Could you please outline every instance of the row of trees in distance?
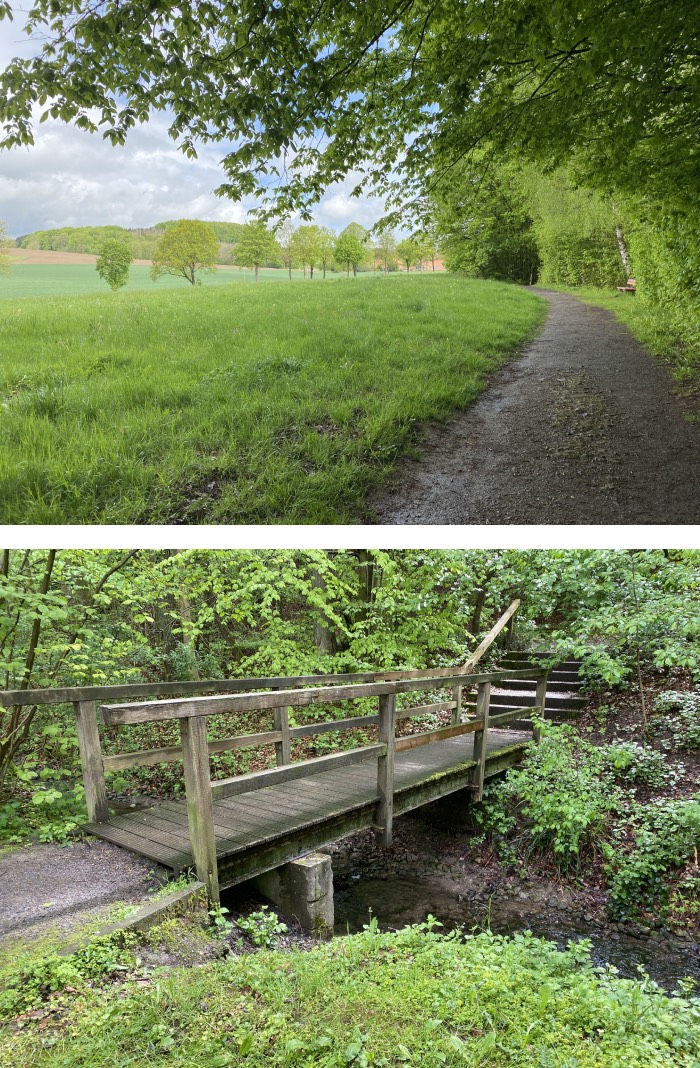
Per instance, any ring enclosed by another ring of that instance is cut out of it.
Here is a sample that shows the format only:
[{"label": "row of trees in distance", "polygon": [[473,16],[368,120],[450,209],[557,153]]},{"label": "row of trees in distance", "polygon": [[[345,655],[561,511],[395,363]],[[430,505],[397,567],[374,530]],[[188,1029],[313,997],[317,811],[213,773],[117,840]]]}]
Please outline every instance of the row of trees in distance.
[{"label": "row of trees in distance", "polygon": [[[386,273],[399,269],[399,263],[407,272],[429,261],[434,271],[438,253],[437,238],[427,232],[398,240],[391,231],[383,232],[373,244],[369,232],[357,223],[350,223],[338,236],[330,229],[311,224],[295,226],[286,221],[275,234],[263,222],[255,221],[238,226],[237,239],[231,248],[230,261],[236,265],[253,269],[257,280],[260,267],[285,267],[291,280],[293,268],[300,269],[312,279],[315,271],[320,271],[325,279],[327,271],[341,269],[348,274],[374,269]],[[183,277],[193,286],[197,284],[201,274],[213,270],[221,260],[221,245],[212,224],[198,220],[179,220],[165,224],[153,251],[151,273],[154,280],[164,274]],[[127,284],[133,253],[128,242],[111,236],[98,247],[97,272],[115,290]]]}]

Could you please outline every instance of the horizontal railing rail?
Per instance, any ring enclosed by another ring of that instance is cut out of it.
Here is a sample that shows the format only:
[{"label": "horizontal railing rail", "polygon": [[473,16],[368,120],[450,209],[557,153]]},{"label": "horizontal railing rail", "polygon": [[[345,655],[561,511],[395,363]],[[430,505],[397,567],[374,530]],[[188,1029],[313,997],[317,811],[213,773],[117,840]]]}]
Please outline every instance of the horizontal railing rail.
[{"label": "horizontal railing rail", "polygon": [[[307,707],[312,705],[424,690],[435,689],[436,675],[407,680],[374,682],[332,687],[326,686],[296,690],[271,690],[266,692],[191,698],[102,706],[103,720],[109,726],[152,722],[174,719],[254,711],[282,706]],[[440,686],[465,685],[471,686],[484,682],[495,682],[520,678],[535,679],[539,673],[537,667],[516,671],[501,671],[470,675],[467,682],[462,674],[454,674],[439,678]]]}]

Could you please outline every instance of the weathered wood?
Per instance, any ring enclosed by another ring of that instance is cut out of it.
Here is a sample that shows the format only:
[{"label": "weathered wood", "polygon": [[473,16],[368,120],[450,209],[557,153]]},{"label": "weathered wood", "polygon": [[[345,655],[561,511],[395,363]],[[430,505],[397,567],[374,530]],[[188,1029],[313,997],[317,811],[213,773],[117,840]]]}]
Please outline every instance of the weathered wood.
[{"label": "weathered wood", "polygon": [[84,784],[86,805],[90,823],[105,822],[109,817],[103,764],[95,701],[75,701],[74,706],[75,717]]},{"label": "weathered wood", "polygon": [[281,733],[281,739],[275,744],[276,760],[277,766],[283,766],[291,763],[291,747],[289,717],[289,707],[285,705],[279,707],[274,710],[274,722],[275,730]]},{"label": "weathered wood", "polygon": [[513,722],[522,717],[524,713],[529,716],[532,712],[532,706],[525,706],[523,707],[510,709],[506,712],[489,715],[489,728],[500,726]]},{"label": "weathered wood", "polygon": [[435,714],[453,709],[455,701],[448,701],[409,707],[396,711],[396,720],[408,718],[415,718],[430,714]]},{"label": "weathered wood", "polygon": [[453,725],[458,725],[461,721],[462,695],[462,687],[459,685],[453,687],[452,691],[454,706],[452,712],[452,721]]},{"label": "weathered wood", "polygon": [[[335,687],[324,686],[311,689],[218,695],[210,697],[135,703],[102,707],[105,723],[111,726],[227,713],[252,711],[283,706],[302,707],[323,703],[336,703],[342,701],[383,695],[435,689],[435,678],[370,683]],[[539,670],[530,668],[522,671],[501,671],[471,675],[468,685],[475,685],[487,681],[496,683],[500,680],[539,677]],[[444,677],[443,684],[448,688],[457,683],[464,683],[460,674]]]},{"label": "weathered wood", "polygon": [[[112,771],[139,766],[147,766],[165,762],[171,762],[182,759],[183,755],[182,746],[173,746],[144,751],[136,751],[132,753],[122,753],[103,757],[104,770]],[[209,740],[208,745],[208,750],[210,754],[257,746],[279,743],[282,738],[282,731],[276,730],[254,734],[242,735],[224,739]]]},{"label": "weathered wood", "polygon": [[189,836],[198,879],[206,885],[210,902],[219,903],[219,893],[216,840],[214,827],[206,720],[202,717],[192,717],[181,722],[181,738],[183,753]]},{"label": "weathered wood", "polygon": [[378,723],[378,715],[369,715],[367,716],[354,717],[338,720],[330,720],[317,723],[300,725],[290,728],[290,736],[293,738],[309,736],[337,731],[341,731],[371,725]]},{"label": "weathered wood", "polygon": [[396,740],[395,747],[396,753],[401,752],[439,741],[479,731],[483,725],[480,721],[471,721],[467,723],[453,725],[443,728],[439,728],[433,731],[403,737]]},{"label": "weathered wood", "polygon": [[383,744],[374,744],[368,746],[330,755],[297,762],[282,767],[269,769],[237,776],[212,783],[212,794],[217,799],[242,794],[299,778],[306,778],[325,771],[358,763],[382,754],[385,748]]},{"label": "weathered wood", "polygon": [[377,841],[384,847],[391,847],[393,835],[393,807],[395,751],[396,745],[395,732],[396,722],[395,717],[396,707],[394,693],[380,695],[379,704],[379,718],[378,739],[386,747],[383,754],[377,761],[377,790],[379,798],[376,813],[376,825],[381,829],[376,832]]},{"label": "weathered wood", "polygon": [[486,766],[489,722],[489,713],[491,682],[483,682],[478,686],[477,697],[477,719],[482,722],[483,729],[476,732],[474,738],[473,758],[475,763],[471,778],[471,782],[474,789],[475,800],[480,801],[483,796],[484,783]]},{"label": "weathered wood", "polygon": [[472,669],[490,647],[501,632],[507,625],[517,610],[520,604],[520,599],[514,600],[506,611],[499,619],[479,645],[464,664],[462,669],[463,673],[471,673]]},{"label": "weathered wood", "polygon": [[[546,703],[547,691],[548,673],[546,673],[538,679],[535,697],[535,705],[534,710],[538,719],[544,719]],[[537,723],[533,728],[533,738],[538,745],[541,740],[541,728]]]}]

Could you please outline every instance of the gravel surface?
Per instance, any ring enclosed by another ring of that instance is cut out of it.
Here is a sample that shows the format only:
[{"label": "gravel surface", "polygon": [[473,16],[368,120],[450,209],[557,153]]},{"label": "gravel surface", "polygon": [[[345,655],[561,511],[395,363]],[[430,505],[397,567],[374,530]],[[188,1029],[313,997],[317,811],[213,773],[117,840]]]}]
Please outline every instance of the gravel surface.
[{"label": "gravel surface", "polygon": [[535,289],[550,302],[549,318],[541,335],[519,357],[493,377],[491,385],[472,406],[443,423],[425,425],[418,440],[419,459],[400,460],[390,484],[368,499],[367,521],[388,524],[680,524],[700,522],[700,432],[696,418],[674,392],[674,383],[662,364],[652,358],[610,311],[584,304],[568,294]]},{"label": "gravel surface", "polygon": [[41,844],[17,849],[0,856],[0,937],[31,927],[57,926],[68,929],[79,913],[82,921],[101,907],[113,902],[138,903],[148,900],[148,890],[165,883],[166,871],[153,863],[110,844],[95,840],[83,840],[69,845]]}]

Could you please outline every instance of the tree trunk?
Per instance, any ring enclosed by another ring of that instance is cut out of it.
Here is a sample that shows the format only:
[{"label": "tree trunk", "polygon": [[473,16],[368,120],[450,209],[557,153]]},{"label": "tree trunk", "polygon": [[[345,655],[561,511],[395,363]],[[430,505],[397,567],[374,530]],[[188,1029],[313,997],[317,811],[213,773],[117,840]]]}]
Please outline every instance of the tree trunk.
[{"label": "tree trunk", "polygon": [[259,269],[258,265],[255,265],[255,280],[257,283],[258,279],[258,271]]},{"label": "tree trunk", "polygon": [[289,280],[291,281],[292,279],[292,269],[291,262],[290,260],[288,267]]},{"label": "tree trunk", "polygon": [[627,277],[630,277],[632,273],[632,267],[627,246],[622,228],[620,225],[616,225],[616,234],[619,251]]},{"label": "tree trunk", "polygon": [[481,622],[481,618],[486,596],[486,586],[479,588],[477,594],[472,614],[470,629],[473,636],[478,634]]},{"label": "tree trunk", "polygon": [[353,264],[353,276],[356,277],[357,273],[357,269],[355,264]]},{"label": "tree trunk", "polygon": [[310,265],[310,279],[313,280],[313,275],[314,269],[313,265]]},{"label": "tree trunk", "polygon": [[[337,650],[337,645],[336,636],[329,620],[322,614],[314,618],[314,643],[319,654],[326,655],[333,655]],[[314,568],[312,572],[312,585],[318,589],[325,589],[325,582],[322,576],[318,570]]]}]

